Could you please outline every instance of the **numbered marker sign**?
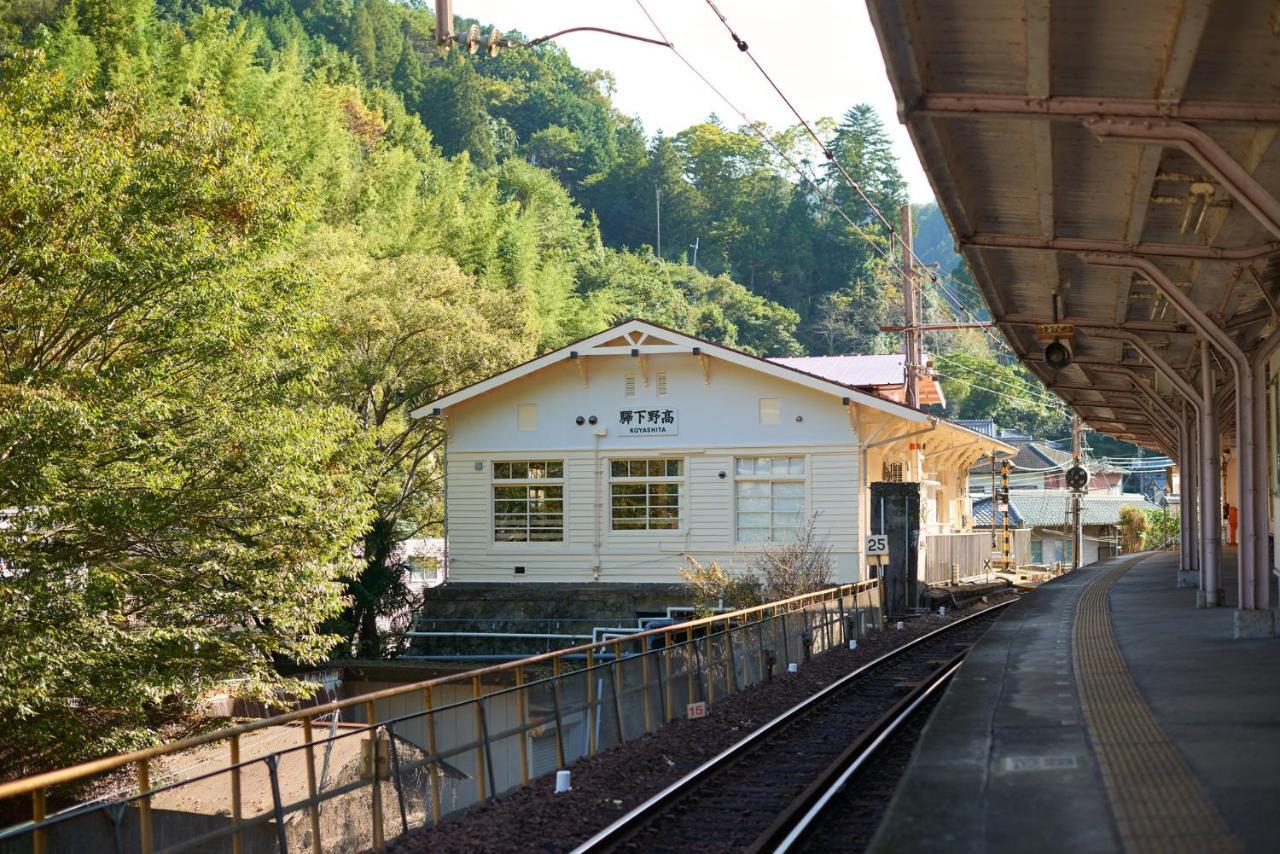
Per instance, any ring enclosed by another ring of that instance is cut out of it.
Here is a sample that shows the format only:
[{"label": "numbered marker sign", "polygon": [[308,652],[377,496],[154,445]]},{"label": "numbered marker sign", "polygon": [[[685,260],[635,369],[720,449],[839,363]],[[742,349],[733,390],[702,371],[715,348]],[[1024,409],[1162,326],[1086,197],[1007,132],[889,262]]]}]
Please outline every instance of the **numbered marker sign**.
[{"label": "numbered marker sign", "polygon": [[695,702],[687,705],[687,717],[693,719],[705,717],[707,711],[705,702]]},{"label": "numbered marker sign", "polygon": [[888,537],[884,534],[872,534],[867,537],[866,542],[866,551],[868,556],[887,556],[889,551]]}]

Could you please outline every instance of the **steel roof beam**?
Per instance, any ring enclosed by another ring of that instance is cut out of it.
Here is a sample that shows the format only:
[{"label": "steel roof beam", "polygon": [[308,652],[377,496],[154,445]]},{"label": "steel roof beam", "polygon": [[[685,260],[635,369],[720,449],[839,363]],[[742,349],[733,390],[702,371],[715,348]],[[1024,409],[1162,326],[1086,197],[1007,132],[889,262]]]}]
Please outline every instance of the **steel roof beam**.
[{"label": "steel roof beam", "polygon": [[1208,261],[1250,261],[1280,252],[1280,242],[1272,242],[1255,246],[1229,249],[1202,245],[1141,242],[1133,243],[1117,240],[1088,239],[988,233],[975,233],[967,237],[959,237],[957,242],[962,246],[980,249],[1015,249],[1069,252],[1100,252],[1190,259]]},{"label": "steel roof beam", "polygon": [[1077,121],[1095,117],[1118,117],[1142,119],[1165,119],[1209,123],[1256,125],[1280,125],[1280,104],[1270,102],[1184,101],[1176,103],[1154,99],[1106,98],[1063,96],[1039,98],[1003,94],[973,94],[936,92],[924,94],[905,106],[901,113],[902,119],[931,118],[997,117],[1030,119],[1043,118],[1066,121]]},{"label": "steel roof beam", "polygon": [[1181,150],[1197,161],[1273,234],[1280,236],[1280,202],[1210,136],[1202,130],[1180,121],[1154,120],[1138,120],[1122,118],[1091,118],[1083,123],[1102,141],[1133,142],[1150,145],[1160,145]]},{"label": "steel roof beam", "polygon": [[[1081,321],[1064,318],[1057,322],[1071,323],[1079,327],[1100,326],[1136,332],[1151,332],[1156,333],[1198,335],[1186,322],[1170,321],[1129,320],[1119,324],[1096,324],[1089,321]],[[999,323],[1004,324],[1033,326],[1053,322],[1048,319],[1022,315],[1011,315],[997,319]]]}]

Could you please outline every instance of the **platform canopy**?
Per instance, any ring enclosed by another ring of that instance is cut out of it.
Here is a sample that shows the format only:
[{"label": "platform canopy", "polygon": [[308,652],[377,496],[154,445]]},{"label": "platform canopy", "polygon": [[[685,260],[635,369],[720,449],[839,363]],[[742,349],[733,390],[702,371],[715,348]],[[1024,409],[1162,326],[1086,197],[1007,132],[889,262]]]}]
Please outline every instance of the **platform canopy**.
[{"label": "platform canopy", "polygon": [[[1225,428],[1233,429],[1231,345],[1248,357],[1275,328],[1277,274],[1272,259],[1280,249],[1280,145],[1280,9],[1274,0],[1025,0],[867,0],[900,110],[951,229],[1001,330],[1020,358],[1095,429],[1168,452],[1177,439],[1167,406],[1181,414],[1178,380],[1194,385],[1203,328],[1192,317],[1201,313],[1229,343],[1214,338],[1211,359],[1224,386],[1217,400]],[[1074,363],[1059,371],[1046,366],[1036,324],[1074,322]]]}]

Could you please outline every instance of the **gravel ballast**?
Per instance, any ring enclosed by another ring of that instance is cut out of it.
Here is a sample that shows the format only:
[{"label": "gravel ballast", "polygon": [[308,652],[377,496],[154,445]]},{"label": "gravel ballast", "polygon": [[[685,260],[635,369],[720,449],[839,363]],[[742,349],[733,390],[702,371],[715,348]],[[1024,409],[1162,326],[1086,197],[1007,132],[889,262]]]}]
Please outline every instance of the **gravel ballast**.
[{"label": "gravel ballast", "polygon": [[388,843],[386,850],[402,854],[413,852],[567,852],[640,803],[756,729],[844,675],[907,642],[947,624],[1017,595],[1005,592],[941,618],[932,613],[907,621],[902,630],[875,631],[860,642],[856,651],[840,647],[816,656],[794,674],[783,674],[711,705],[705,719],[676,719],[658,731],[572,764],[572,792],[554,794],[554,775],[545,775],[524,788],[445,820],[439,828],[415,832]]}]

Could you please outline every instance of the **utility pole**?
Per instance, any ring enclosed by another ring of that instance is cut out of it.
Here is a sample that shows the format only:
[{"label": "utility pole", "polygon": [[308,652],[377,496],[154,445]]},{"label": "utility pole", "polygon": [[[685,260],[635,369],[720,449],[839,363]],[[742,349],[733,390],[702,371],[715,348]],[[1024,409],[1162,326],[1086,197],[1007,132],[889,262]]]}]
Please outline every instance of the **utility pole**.
[{"label": "utility pole", "polygon": [[904,377],[906,388],[906,404],[913,407],[919,407],[918,378],[920,357],[917,325],[915,288],[912,250],[913,238],[910,206],[905,204],[900,207],[900,234],[903,246],[902,260],[904,309]]},{"label": "utility pole", "polygon": [[[1080,568],[1082,541],[1081,514],[1081,493],[1072,489],[1071,495],[1072,505],[1072,570]],[[1078,467],[1080,463],[1081,451],[1081,437],[1082,425],[1078,415],[1073,415],[1072,434],[1072,447],[1073,467]]]},{"label": "utility pole", "polygon": [[1009,474],[1011,465],[1009,460],[1003,460],[1001,468],[1002,520],[1002,539],[1003,545],[1002,552],[1004,572],[1012,572],[1016,567],[1012,568],[1011,549],[1009,522],[1010,497],[1009,492]]},{"label": "utility pole", "polygon": [[452,7],[452,0],[435,0],[435,35],[437,46],[446,47],[453,43],[454,37]]},{"label": "utility pole", "polygon": [[660,186],[655,185],[656,208],[656,224],[657,228],[656,251],[659,258],[662,256],[661,231],[661,200],[662,194]]}]

